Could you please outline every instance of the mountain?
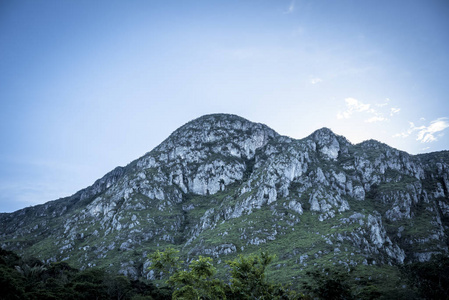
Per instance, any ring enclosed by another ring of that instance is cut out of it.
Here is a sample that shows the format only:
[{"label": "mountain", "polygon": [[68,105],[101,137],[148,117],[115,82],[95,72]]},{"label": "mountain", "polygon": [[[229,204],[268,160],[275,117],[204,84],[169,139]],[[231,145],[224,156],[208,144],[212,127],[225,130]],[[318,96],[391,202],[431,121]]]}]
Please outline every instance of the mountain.
[{"label": "mountain", "polygon": [[13,212],[0,214],[0,247],[26,255],[32,255],[47,261],[66,261],[78,267],[105,266],[131,276],[153,278],[153,273],[149,272],[147,254],[158,249],[175,247],[187,261],[199,255],[215,257],[219,267],[237,255],[267,250],[278,255],[270,276],[281,281],[299,280],[304,271],[315,267],[337,266],[356,268],[362,272],[382,268],[385,278],[400,264],[429,260],[433,254],[448,254],[449,218],[449,151],[444,151],[413,156],[372,139],[355,145],[325,127],[300,140],[280,135],[265,125],[251,122],[235,115],[214,114],[200,117],[179,128],[157,147],[125,167],[118,167],[90,186],[69,197]]}]

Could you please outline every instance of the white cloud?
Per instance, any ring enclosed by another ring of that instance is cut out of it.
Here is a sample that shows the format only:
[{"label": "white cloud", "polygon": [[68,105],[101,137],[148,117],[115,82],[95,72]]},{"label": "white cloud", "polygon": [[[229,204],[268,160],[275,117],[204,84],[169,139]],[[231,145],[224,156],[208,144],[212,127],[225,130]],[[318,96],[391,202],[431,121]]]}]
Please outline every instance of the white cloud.
[{"label": "white cloud", "polygon": [[394,138],[404,138],[408,136],[408,134],[401,132],[403,133],[397,133],[392,136]]},{"label": "white cloud", "polygon": [[386,121],[387,119],[379,115],[375,115],[377,116],[374,116],[366,120],[365,121],[365,122],[370,123],[377,122]]},{"label": "white cloud", "polygon": [[340,119],[348,119],[350,117],[350,113],[348,112],[338,112],[337,114],[337,118]]},{"label": "white cloud", "polygon": [[413,122],[409,122],[409,124],[410,128],[407,131],[399,133],[393,135],[393,137],[398,138],[405,138],[409,136],[413,131],[414,126],[415,127]]},{"label": "white cloud", "polygon": [[421,126],[415,126],[414,122],[409,122],[410,128],[405,132],[399,133],[392,136],[395,137],[400,137],[404,138],[410,135],[415,132],[417,132],[416,136],[416,140],[422,143],[428,143],[437,141],[439,136],[440,137],[444,135],[443,131],[449,127],[449,119],[445,117],[439,118],[430,122],[428,126],[423,125]]},{"label": "white cloud", "polygon": [[392,116],[398,113],[400,113],[398,112],[402,109],[393,107],[390,109],[390,116]]},{"label": "white cloud", "polygon": [[366,104],[353,98],[346,98],[345,101],[348,107],[353,110],[360,112],[364,111],[369,110],[370,106],[370,104]]},{"label": "white cloud", "polygon": [[394,107],[388,109],[386,106],[390,105],[390,99],[387,98],[384,103],[377,103],[373,104],[364,103],[354,98],[345,98],[346,110],[342,112],[337,112],[337,119],[347,119],[351,117],[355,113],[364,113],[367,118],[363,121],[367,123],[382,122],[389,120],[388,116],[392,117],[400,111],[400,108]]},{"label": "white cloud", "polygon": [[389,105],[390,100],[391,99],[387,98],[386,97],[385,102],[381,103],[377,103],[376,106],[379,107],[383,107]]},{"label": "white cloud", "polygon": [[311,84],[317,84],[323,81],[321,78],[312,78],[310,81]]},{"label": "white cloud", "polygon": [[424,126],[419,127],[418,131],[417,140],[423,143],[438,141],[434,134],[441,132],[445,129],[449,127],[449,125],[448,118],[439,118],[431,122],[430,125],[426,127]]},{"label": "white cloud", "polygon": [[370,108],[370,104],[366,104],[354,98],[347,98],[345,99],[346,105],[346,110],[337,114],[337,118],[340,119],[346,119],[350,118],[353,113],[357,112],[361,112],[368,111]]}]

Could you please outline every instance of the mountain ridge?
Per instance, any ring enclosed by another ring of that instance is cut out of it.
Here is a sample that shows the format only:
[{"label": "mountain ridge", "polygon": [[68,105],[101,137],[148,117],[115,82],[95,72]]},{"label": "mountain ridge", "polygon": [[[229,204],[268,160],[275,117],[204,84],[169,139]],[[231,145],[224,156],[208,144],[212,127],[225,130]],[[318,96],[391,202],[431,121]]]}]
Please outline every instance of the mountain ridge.
[{"label": "mountain ridge", "polygon": [[[41,204],[33,205],[28,207],[22,208],[12,212],[0,212],[0,215],[5,214],[11,214],[34,207],[42,206],[49,202],[58,201],[73,197],[79,193],[83,193],[88,189],[93,189],[102,184],[100,183],[113,175],[125,170],[133,164],[137,159],[124,166],[118,166],[108,172],[99,179],[95,180],[93,184],[76,192],[72,195],[53,200],[49,200],[48,202]],[[365,140],[357,144],[353,144],[347,140],[344,136],[335,134],[330,128],[326,127],[321,128],[316,130],[309,135],[303,138],[297,140],[302,140],[310,138],[318,132],[322,131],[329,132],[334,135],[338,137],[343,138],[347,143],[355,146],[360,145],[367,143],[373,142],[382,144],[391,148],[408,154],[412,156],[423,156],[430,155],[433,153],[437,154],[440,153],[445,153],[449,152],[448,150],[437,151],[433,152],[419,154],[413,155],[401,150],[399,150],[379,141],[372,139]],[[215,113],[201,116],[188,122],[181,126],[172,133],[168,137],[152,150],[146,153],[142,156],[139,159],[151,153],[155,149],[159,147],[165,142],[171,138],[178,131],[182,130],[185,126],[190,124],[194,122],[199,122],[203,119],[209,117],[219,116],[224,117],[229,116],[239,118],[247,122],[253,123],[245,118],[233,114]],[[269,127],[261,123],[256,123],[267,127]],[[285,136],[283,136],[289,138],[291,137]]]},{"label": "mountain ridge", "polygon": [[0,246],[49,261],[66,260],[82,267],[97,265],[108,266],[128,275],[152,278],[153,274],[146,269],[149,263],[146,257],[149,251],[170,246],[178,247],[188,259],[196,255],[229,257],[262,249],[273,250],[281,256],[281,262],[288,266],[280,277],[292,276],[314,264],[356,266],[392,265],[427,260],[435,253],[448,254],[449,196],[449,151],[411,155],[372,139],[355,145],[327,128],[319,129],[301,140],[280,135],[266,125],[249,121],[236,115],[214,114],[200,117],[181,126],[157,147],[124,167],[117,167],[90,186],[68,197],[10,213],[0,214]]}]

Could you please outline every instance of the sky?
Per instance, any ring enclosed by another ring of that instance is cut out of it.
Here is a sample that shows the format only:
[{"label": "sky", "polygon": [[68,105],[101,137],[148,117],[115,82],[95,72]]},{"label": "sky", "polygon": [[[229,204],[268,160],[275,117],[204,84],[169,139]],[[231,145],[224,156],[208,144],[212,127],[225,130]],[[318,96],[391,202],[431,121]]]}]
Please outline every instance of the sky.
[{"label": "sky", "polygon": [[231,113],[267,125],[281,134],[300,139],[325,126],[355,144],[372,138],[411,154],[449,150],[449,1],[445,0],[291,0],[166,1],[2,0],[0,8],[0,212],[10,212],[70,195],[92,183],[117,166],[124,166],[154,148],[179,127],[191,120],[209,113]]}]

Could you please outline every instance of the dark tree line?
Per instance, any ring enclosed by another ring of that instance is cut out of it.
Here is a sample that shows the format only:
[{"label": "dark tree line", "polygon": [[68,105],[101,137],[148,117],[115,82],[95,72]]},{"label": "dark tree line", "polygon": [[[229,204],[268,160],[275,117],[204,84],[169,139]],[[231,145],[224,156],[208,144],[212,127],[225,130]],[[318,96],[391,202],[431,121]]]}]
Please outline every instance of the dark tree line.
[{"label": "dark tree line", "polygon": [[402,266],[401,271],[411,287],[413,287],[422,299],[449,299],[449,257],[441,255],[433,256],[429,262],[421,263],[415,263]]},{"label": "dark tree line", "polygon": [[430,262],[409,264],[400,267],[402,276],[401,281],[407,288],[385,291],[373,281],[365,278],[358,278],[356,282],[351,273],[337,268],[317,270],[302,274],[306,280],[298,286],[273,283],[267,279],[266,270],[275,257],[264,252],[245,256],[240,256],[233,260],[227,261],[228,279],[225,281],[216,277],[216,269],[211,258],[201,256],[187,263],[182,262],[176,250],[169,248],[164,251],[156,251],[149,256],[152,262],[151,267],[158,280],[163,279],[166,285],[161,287],[145,280],[132,280],[122,275],[112,274],[101,268],[91,268],[84,270],[79,270],[64,262],[46,264],[37,259],[23,259],[13,252],[0,248],[0,299],[62,299],[66,300],[79,299],[155,300],[164,299],[335,299],[449,299],[449,258],[445,256],[435,256]]},{"label": "dark tree line", "polygon": [[241,256],[231,261],[226,261],[230,269],[230,279],[228,283],[215,277],[217,269],[213,266],[211,258],[201,256],[197,259],[190,261],[187,268],[183,267],[183,263],[177,254],[179,252],[171,247],[162,252],[157,251],[150,255],[152,263],[151,268],[159,277],[167,279],[166,282],[173,290],[172,299],[266,299],[300,299],[303,297],[292,289],[284,285],[269,282],[266,277],[266,268],[276,256],[263,252],[246,256]]},{"label": "dark tree line", "polygon": [[138,280],[131,280],[127,277],[121,275],[111,274],[103,269],[99,268],[90,268],[82,271],[72,267],[64,262],[45,264],[36,259],[23,259],[13,252],[5,250],[0,248],[0,299],[10,300],[11,299],[46,299],[51,300],[62,299],[66,300],[79,299],[113,299],[120,300],[131,299],[135,300],[152,299],[156,300],[161,299],[171,299],[171,290],[166,288],[158,288],[151,283]]}]

